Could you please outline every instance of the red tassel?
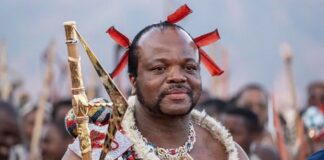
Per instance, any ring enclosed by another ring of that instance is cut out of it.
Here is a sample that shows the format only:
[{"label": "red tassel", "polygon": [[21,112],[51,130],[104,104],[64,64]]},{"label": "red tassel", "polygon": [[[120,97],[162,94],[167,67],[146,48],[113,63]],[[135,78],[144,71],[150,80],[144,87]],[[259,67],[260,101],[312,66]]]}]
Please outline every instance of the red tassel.
[{"label": "red tassel", "polygon": [[167,17],[167,22],[172,23],[174,23],[172,24],[176,23],[184,18],[191,13],[192,13],[192,11],[186,4],[180,7],[173,13]]},{"label": "red tassel", "polygon": [[122,47],[124,48],[128,48],[130,44],[130,42],[128,38],[117,30],[112,26],[113,27],[111,27],[105,32],[109,34],[112,39]]},{"label": "red tassel", "polygon": [[122,57],[120,61],[117,66],[111,74],[112,79],[113,78],[115,77],[121,72],[128,62],[129,51],[127,50]]},{"label": "red tassel", "polygon": [[211,32],[198,37],[194,39],[194,41],[198,47],[202,47],[210,44],[214,42],[215,42],[220,39],[220,38],[217,28],[216,30]]},{"label": "red tassel", "polygon": [[224,71],[218,67],[218,66],[202,49],[199,49],[199,53],[200,55],[201,61],[205,66],[212,76],[219,75],[221,75]]}]

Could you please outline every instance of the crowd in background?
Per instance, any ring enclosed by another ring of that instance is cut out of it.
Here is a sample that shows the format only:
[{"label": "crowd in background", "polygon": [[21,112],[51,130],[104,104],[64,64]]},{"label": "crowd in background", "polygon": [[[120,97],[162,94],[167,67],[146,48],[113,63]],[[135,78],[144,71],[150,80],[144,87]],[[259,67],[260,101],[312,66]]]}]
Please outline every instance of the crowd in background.
[{"label": "crowd in background", "polygon": [[[318,150],[324,148],[324,120],[322,120],[324,116],[324,81],[318,81],[310,84],[307,91],[308,97],[308,102],[302,110],[299,110],[298,117],[302,118],[304,134],[301,142],[296,144],[298,142],[297,125],[289,126],[283,113],[275,111],[270,103],[271,97],[267,91],[259,84],[248,84],[242,88],[233,96],[229,99],[225,100],[211,96],[207,91],[204,91],[198,104],[196,109],[204,111],[222,123],[229,131],[232,135],[235,141],[242,147],[252,160],[257,158],[266,160],[285,159],[299,159],[299,157],[306,157]],[[37,114],[38,103],[30,101],[26,97],[22,97],[19,104],[14,104],[9,100],[0,102],[0,159],[28,159],[30,151],[31,142],[35,121]],[[47,160],[52,160],[61,159],[68,146],[74,140],[65,129],[64,120],[65,115],[72,106],[71,102],[71,98],[65,98],[46,104],[45,109],[39,147],[39,158]],[[280,125],[274,123],[277,115]],[[281,132],[284,138],[280,141],[280,134],[276,134]],[[300,151],[301,145],[304,152]]]}]

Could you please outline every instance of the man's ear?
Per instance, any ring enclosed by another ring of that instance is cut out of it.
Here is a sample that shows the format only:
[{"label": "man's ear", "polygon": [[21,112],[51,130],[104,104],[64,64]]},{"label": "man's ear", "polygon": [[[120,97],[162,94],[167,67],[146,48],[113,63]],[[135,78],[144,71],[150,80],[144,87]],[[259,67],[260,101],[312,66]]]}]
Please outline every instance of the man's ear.
[{"label": "man's ear", "polygon": [[129,78],[131,85],[132,89],[131,87],[131,95],[135,95],[136,93],[136,86],[135,88],[136,84],[136,78],[133,74],[129,74]]}]

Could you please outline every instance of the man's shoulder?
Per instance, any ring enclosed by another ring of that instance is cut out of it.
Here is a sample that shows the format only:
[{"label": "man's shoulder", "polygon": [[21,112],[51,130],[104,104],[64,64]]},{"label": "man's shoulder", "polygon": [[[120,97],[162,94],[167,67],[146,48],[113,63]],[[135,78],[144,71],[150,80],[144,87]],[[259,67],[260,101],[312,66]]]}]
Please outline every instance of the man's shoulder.
[{"label": "man's shoulder", "polygon": [[[96,98],[89,101],[89,112],[88,110],[89,122],[90,124],[94,124],[99,126],[104,125],[108,123],[111,116],[112,110],[111,106],[113,104],[106,99],[102,98]],[[76,122],[76,116],[72,107],[68,112],[65,117],[65,126],[69,134],[74,137],[77,137]]]},{"label": "man's shoulder", "polygon": [[[216,157],[221,160],[226,160],[228,156],[228,155],[225,148],[223,143],[222,143],[214,137],[213,136],[208,130],[198,125],[193,125],[195,126],[196,136],[196,143],[194,149],[192,153],[194,158],[197,159],[209,159],[212,157],[218,156]],[[197,155],[194,154],[197,153]]]},{"label": "man's shoulder", "polygon": [[207,115],[206,113],[195,110],[191,111],[191,115],[192,119],[196,125],[197,131],[197,140],[200,139],[200,143],[198,143],[198,147],[203,148],[203,149],[219,153],[217,157],[219,157],[229,157],[225,159],[245,159],[246,155],[244,151],[235,143],[231,135],[225,127],[219,122],[213,118]]}]

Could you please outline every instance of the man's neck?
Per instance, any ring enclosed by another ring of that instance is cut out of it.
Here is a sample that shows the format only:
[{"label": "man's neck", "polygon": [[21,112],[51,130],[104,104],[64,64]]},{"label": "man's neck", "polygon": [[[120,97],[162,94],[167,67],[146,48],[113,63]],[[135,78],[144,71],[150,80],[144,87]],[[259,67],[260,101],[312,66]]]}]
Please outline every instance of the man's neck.
[{"label": "man's neck", "polygon": [[141,133],[149,142],[154,144],[159,147],[168,148],[177,148],[183,145],[186,141],[189,134],[189,129],[190,115],[187,115],[178,117],[174,116],[175,117],[167,116],[157,116],[138,104],[135,107],[135,116],[136,124],[138,128]]}]

